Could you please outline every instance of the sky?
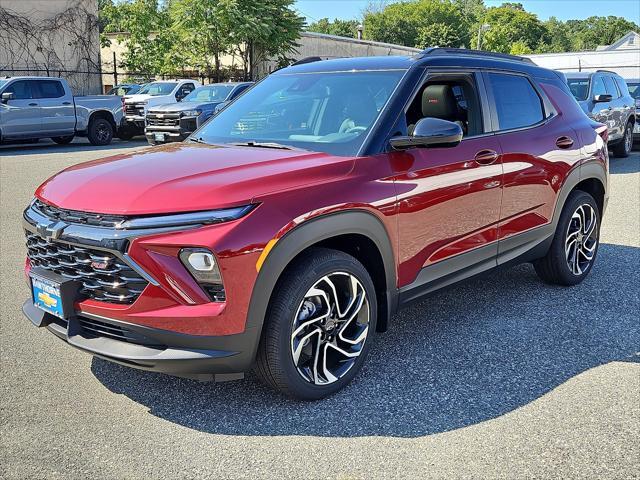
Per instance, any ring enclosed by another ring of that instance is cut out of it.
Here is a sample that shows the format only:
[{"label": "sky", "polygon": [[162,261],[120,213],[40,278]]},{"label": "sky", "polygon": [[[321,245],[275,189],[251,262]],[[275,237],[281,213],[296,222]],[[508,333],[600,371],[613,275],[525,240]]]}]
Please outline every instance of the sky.
[{"label": "sky", "polygon": [[[636,0],[509,0],[522,3],[527,11],[537,14],[542,21],[554,16],[561,20],[576,19],[583,19],[593,15],[604,16],[614,15],[623,17],[640,24],[640,1]],[[295,6],[299,13],[307,18],[307,24],[324,17],[345,19],[360,18],[363,10],[369,4],[369,0],[296,0]],[[499,6],[507,0],[485,0],[485,6]],[[372,3],[380,3],[376,1]]]}]

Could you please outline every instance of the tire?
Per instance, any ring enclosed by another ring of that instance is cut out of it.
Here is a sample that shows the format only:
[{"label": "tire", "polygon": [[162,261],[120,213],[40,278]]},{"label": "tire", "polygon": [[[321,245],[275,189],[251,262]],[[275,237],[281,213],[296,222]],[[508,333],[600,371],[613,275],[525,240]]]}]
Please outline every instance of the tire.
[{"label": "tire", "polygon": [[157,144],[159,143],[154,140],[150,138],[147,138],[148,144],[152,146],[159,145]]},{"label": "tire", "polygon": [[[314,248],[287,268],[277,283],[266,316],[254,370],[260,380],[267,385],[289,396],[302,400],[315,400],[331,395],[346,386],[354,377],[361,367],[371,346],[376,329],[377,309],[375,288],[368,272],[360,262],[343,252],[322,248]],[[330,295],[332,285],[334,285],[337,296]],[[334,298],[333,308],[327,308]],[[333,312],[332,316],[325,316],[325,312]],[[313,371],[314,359],[318,368]]]},{"label": "tire", "polygon": [[[581,283],[589,273],[595,262],[599,245],[599,239],[601,215],[598,205],[592,196],[585,192],[577,190],[570,193],[561,214],[551,246],[546,256],[534,262],[534,267],[539,277],[546,283],[567,286],[572,286]],[[564,248],[568,245],[567,252]],[[595,225],[591,222],[595,220]]]},{"label": "tire", "polygon": [[132,139],[136,134],[136,132],[132,129],[131,129],[124,127],[126,128],[121,128],[118,132],[117,136],[119,139],[127,141]]},{"label": "tire", "polygon": [[54,137],[50,138],[56,143],[62,145],[66,145],[72,142],[75,136],[73,135],[68,135],[70,136]]},{"label": "tire", "polygon": [[110,144],[114,134],[114,130],[113,126],[109,120],[102,118],[97,118],[90,121],[87,136],[91,144],[97,146],[101,146]]},{"label": "tire", "polygon": [[612,149],[613,154],[617,157],[622,158],[628,157],[632,149],[633,145],[633,132],[632,123],[628,122],[625,128],[622,141],[615,145]]}]

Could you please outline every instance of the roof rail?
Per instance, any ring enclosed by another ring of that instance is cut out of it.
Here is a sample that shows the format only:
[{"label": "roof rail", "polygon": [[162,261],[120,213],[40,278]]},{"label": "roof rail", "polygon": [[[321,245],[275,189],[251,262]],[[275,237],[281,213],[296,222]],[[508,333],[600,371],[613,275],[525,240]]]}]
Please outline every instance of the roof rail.
[{"label": "roof rail", "polygon": [[598,69],[597,71],[596,69],[596,73],[606,73],[613,74],[617,75],[617,73],[609,70],[602,69]]},{"label": "roof rail", "polygon": [[296,61],[290,64],[290,66],[300,65],[320,61],[322,61],[322,58],[318,56],[309,56]]},{"label": "roof rail", "polygon": [[535,64],[530,58],[506,54],[481,50],[477,50],[456,48],[430,47],[417,54],[418,58],[423,58],[429,55],[461,55],[474,56],[486,58],[491,58],[514,61],[518,61],[526,63]]}]

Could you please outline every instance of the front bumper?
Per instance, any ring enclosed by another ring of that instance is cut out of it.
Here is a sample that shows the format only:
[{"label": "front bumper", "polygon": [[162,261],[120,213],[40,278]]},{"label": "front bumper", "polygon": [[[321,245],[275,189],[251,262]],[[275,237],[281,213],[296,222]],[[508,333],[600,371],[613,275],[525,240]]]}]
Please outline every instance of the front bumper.
[{"label": "front bumper", "polygon": [[[163,120],[157,117],[152,111],[146,121],[145,134],[149,141],[160,142],[171,142],[182,141],[197,129],[202,122],[203,116],[197,117],[182,117],[168,118],[164,121],[171,124],[162,124]],[[163,137],[160,140],[159,136]]]},{"label": "front bumper", "polygon": [[31,300],[26,300],[22,306],[23,313],[36,327],[43,327],[73,347],[113,362],[134,368],[201,380],[215,380],[220,381],[241,378],[241,373],[251,368],[259,328],[249,329],[243,333],[234,335],[212,337],[182,334],[170,331],[136,325],[104,317],[82,313],[66,321],[58,318],[35,307]]}]

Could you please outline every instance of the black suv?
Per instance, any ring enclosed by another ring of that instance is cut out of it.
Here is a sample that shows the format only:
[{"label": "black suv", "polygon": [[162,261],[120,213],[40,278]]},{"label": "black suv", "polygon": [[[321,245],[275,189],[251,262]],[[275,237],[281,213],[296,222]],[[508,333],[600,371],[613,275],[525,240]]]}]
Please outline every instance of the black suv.
[{"label": "black suv", "polygon": [[626,83],[619,75],[613,72],[602,70],[592,72],[566,73],[567,82],[572,93],[588,116],[601,123],[607,125],[609,133],[608,140],[608,145],[615,155],[619,157],[627,157],[632,148],[633,142],[633,132],[635,121],[635,100],[630,94]]}]

